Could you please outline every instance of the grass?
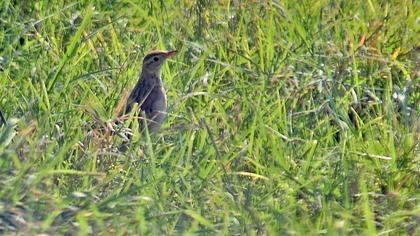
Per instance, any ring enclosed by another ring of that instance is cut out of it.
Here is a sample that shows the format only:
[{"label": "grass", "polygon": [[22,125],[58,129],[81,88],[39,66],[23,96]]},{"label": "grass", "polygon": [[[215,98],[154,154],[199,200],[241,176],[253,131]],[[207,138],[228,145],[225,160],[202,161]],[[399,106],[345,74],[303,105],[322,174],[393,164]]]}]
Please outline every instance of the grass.
[{"label": "grass", "polygon": [[[419,81],[420,53],[419,3],[415,1],[254,1],[111,1],[20,1],[5,0],[0,3],[0,110],[7,121],[0,128],[0,234],[114,234],[118,235],[151,234],[348,235],[420,235]],[[163,67],[163,75],[170,108],[161,133],[149,136],[135,135],[126,153],[115,151],[122,138],[98,131],[113,124],[120,99],[136,84],[144,53],[153,49],[177,49],[180,53]]]}]

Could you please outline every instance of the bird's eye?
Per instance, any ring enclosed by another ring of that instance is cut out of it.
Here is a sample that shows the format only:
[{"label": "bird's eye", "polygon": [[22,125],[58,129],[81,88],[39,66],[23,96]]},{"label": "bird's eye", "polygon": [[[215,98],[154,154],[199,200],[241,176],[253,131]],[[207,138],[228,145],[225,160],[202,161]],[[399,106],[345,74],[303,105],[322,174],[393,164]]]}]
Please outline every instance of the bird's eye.
[{"label": "bird's eye", "polygon": [[154,57],[153,59],[154,61],[158,61],[160,59],[158,57]]}]

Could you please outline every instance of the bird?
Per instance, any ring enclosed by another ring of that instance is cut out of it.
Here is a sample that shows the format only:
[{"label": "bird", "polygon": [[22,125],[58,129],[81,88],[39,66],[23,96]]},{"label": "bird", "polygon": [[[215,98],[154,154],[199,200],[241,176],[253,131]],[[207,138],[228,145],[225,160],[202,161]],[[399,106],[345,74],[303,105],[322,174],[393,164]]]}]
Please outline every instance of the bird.
[{"label": "bird", "polygon": [[167,59],[176,55],[177,51],[175,49],[170,51],[153,51],[148,53],[143,59],[142,69],[138,80],[135,86],[132,90],[127,100],[125,111],[125,115],[130,113],[137,102],[138,108],[137,112],[139,117],[138,119],[140,132],[144,131],[147,126],[149,133],[154,133],[158,131],[166,117],[167,103],[166,93],[163,84],[161,76],[161,69],[164,63]]}]

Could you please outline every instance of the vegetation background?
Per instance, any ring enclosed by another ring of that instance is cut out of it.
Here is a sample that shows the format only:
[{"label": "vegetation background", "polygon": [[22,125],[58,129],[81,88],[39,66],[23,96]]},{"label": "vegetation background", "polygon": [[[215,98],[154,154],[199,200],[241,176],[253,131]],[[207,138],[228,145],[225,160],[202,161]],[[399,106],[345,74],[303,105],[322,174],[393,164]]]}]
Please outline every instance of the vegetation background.
[{"label": "vegetation background", "polygon": [[[0,234],[113,234],[118,235],[143,234],[332,235],[381,235],[420,234],[419,102],[420,34],[420,2],[407,0],[338,1],[334,0],[264,1],[187,0],[149,1],[124,0],[116,1],[24,1],[3,0],[0,4],[0,110],[7,121],[0,128]],[[121,127],[113,125],[121,101],[137,81],[142,57],[151,49],[177,49],[180,53],[165,65],[163,73],[170,109],[161,133],[150,136],[135,135],[127,152],[119,153],[116,149],[121,141]]]}]

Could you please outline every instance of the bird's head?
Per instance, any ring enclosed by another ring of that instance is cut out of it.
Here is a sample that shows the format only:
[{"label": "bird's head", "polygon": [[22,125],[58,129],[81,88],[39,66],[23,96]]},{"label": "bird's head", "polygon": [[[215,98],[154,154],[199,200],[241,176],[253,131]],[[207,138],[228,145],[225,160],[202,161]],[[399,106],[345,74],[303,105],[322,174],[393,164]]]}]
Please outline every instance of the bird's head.
[{"label": "bird's head", "polygon": [[171,57],[175,55],[177,53],[176,49],[171,51],[157,51],[151,52],[146,55],[143,60],[143,71],[147,71],[149,73],[159,73],[160,70],[162,66],[166,59]]}]

